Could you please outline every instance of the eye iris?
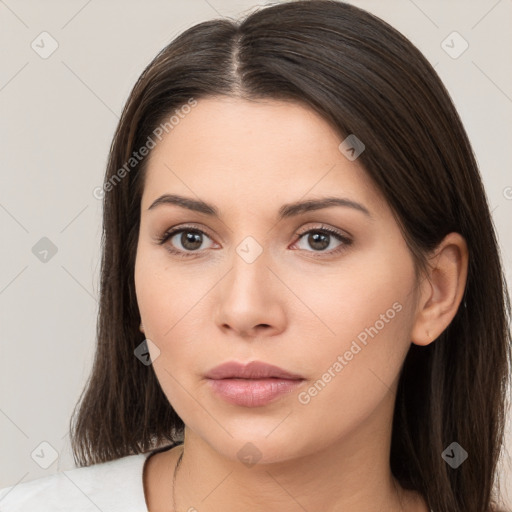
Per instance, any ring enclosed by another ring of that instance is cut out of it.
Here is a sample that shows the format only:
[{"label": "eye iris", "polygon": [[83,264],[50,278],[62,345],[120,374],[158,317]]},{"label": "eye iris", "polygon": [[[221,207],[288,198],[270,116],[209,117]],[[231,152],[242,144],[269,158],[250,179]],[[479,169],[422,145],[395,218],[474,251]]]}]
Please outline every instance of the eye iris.
[{"label": "eye iris", "polygon": [[308,236],[308,243],[310,243],[311,247],[315,249],[321,250],[327,248],[329,244],[329,235],[321,233],[313,233]]},{"label": "eye iris", "polygon": [[181,234],[181,239],[180,241],[184,248],[188,250],[193,250],[197,249],[201,246],[202,242],[202,236],[200,233],[187,231]]}]

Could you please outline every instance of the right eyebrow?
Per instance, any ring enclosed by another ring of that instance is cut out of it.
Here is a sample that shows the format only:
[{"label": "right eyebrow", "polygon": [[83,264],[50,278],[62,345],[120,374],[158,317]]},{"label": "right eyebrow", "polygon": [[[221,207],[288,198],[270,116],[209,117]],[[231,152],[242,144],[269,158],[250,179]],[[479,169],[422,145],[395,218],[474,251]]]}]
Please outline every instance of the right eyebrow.
[{"label": "right eyebrow", "polygon": [[213,206],[203,201],[190,198],[183,196],[172,194],[164,194],[158,198],[149,206],[148,210],[154,209],[156,207],[163,204],[168,204],[175,205],[194,211],[219,218],[218,210]]}]

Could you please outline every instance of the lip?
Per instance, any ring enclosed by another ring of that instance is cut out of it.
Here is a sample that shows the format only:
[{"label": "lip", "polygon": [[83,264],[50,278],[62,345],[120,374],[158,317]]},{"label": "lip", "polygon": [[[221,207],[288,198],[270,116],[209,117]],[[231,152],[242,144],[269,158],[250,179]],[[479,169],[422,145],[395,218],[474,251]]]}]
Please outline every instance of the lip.
[{"label": "lip", "polygon": [[253,361],[247,364],[243,364],[235,361],[230,361],[214,368],[208,372],[206,376],[211,389],[219,396],[226,401],[233,404],[246,407],[260,407],[268,404],[284,394],[290,393],[305,381],[301,375],[292,373],[273,365],[257,361]]},{"label": "lip", "polygon": [[213,379],[264,379],[273,378],[297,380],[305,378],[301,375],[289,372],[277,366],[267,363],[259,361],[252,361],[246,364],[235,361],[229,361],[211,369],[206,375],[206,378]]}]

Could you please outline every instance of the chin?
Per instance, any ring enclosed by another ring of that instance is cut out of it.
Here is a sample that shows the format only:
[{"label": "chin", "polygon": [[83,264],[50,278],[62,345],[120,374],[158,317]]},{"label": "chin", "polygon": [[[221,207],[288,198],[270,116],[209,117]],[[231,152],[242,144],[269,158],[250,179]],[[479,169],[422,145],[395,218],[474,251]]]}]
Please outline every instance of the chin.
[{"label": "chin", "polygon": [[319,447],[313,445],[315,435],[312,436],[312,443],[308,443],[303,432],[291,432],[285,429],[278,435],[276,431],[272,432],[278,423],[274,422],[273,427],[268,429],[266,423],[264,429],[256,430],[254,423],[246,428],[228,429],[233,437],[224,433],[212,439],[211,430],[208,436],[202,438],[215,451],[227,459],[240,462],[249,468],[255,465],[279,463],[289,461],[316,451]]}]

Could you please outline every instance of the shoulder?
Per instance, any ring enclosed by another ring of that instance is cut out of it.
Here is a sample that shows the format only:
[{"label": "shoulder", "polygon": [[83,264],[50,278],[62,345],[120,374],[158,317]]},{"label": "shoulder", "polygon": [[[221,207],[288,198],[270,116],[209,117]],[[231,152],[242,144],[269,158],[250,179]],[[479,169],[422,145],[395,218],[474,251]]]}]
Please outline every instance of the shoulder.
[{"label": "shoulder", "polygon": [[8,488],[0,489],[0,511],[5,512],[41,512],[61,510],[72,510],[81,512],[102,510],[103,512],[118,511],[132,511],[143,512],[147,510],[145,502],[142,478],[144,463],[149,453],[127,456],[116,460],[84,467],[76,468],[26,482],[22,482]]}]

